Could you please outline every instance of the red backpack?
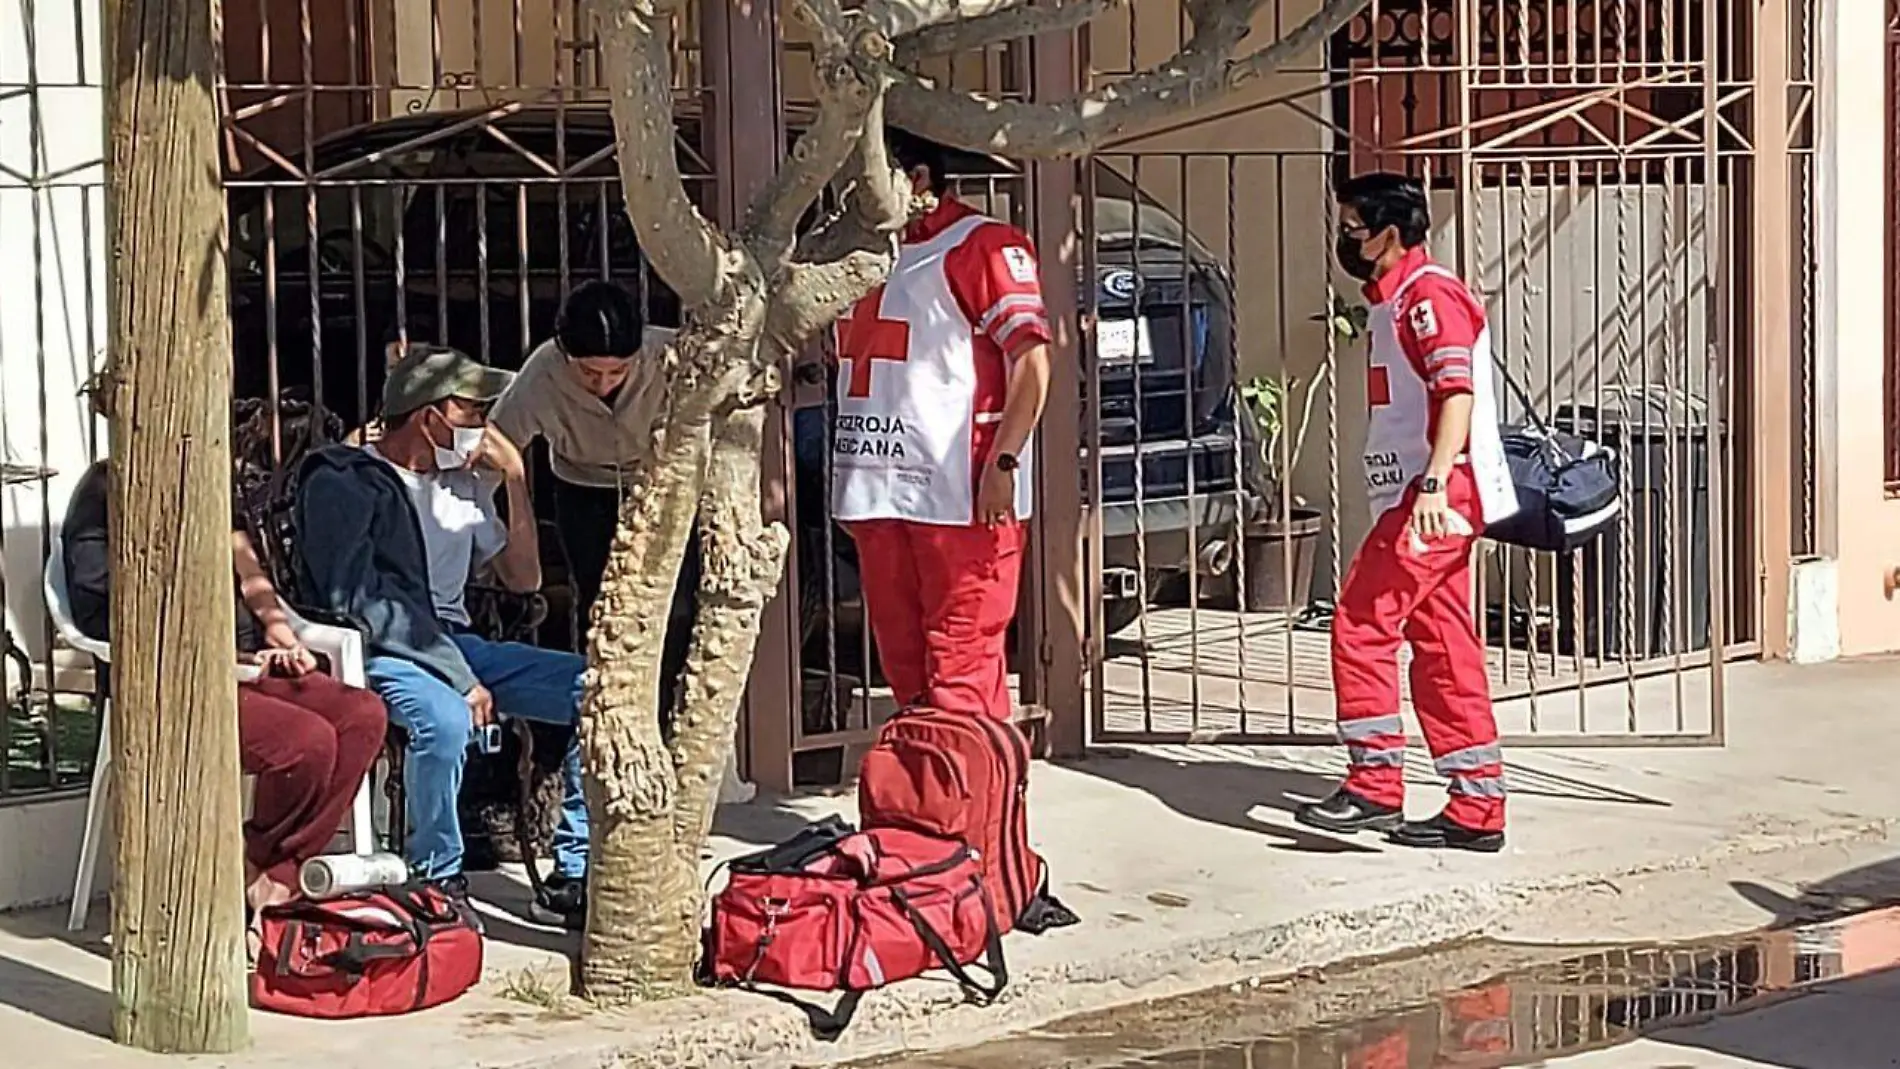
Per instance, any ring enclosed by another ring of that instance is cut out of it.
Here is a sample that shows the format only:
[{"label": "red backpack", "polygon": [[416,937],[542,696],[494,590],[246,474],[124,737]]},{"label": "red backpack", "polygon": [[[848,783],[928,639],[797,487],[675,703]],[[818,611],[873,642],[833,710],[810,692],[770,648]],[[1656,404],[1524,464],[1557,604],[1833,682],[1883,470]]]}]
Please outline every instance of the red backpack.
[{"label": "red backpack", "polygon": [[484,958],[481,932],[453,901],[433,887],[408,885],[321,901],[301,901],[264,910],[261,917],[262,945],[250,983],[252,1006],[294,1016],[334,1019],[402,1014],[440,1005],[461,995],[479,981]]},{"label": "red backpack", "polygon": [[[967,846],[905,829],[885,828],[857,832],[833,817],[781,845],[729,863],[730,881],[712,900],[704,965],[715,983],[849,993],[833,1015],[812,1014],[814,1026],[841,1032],[857,1002],[853,995],[943,968],[982,1001],[994,999],[1008,983],[998,918],[977,862]],[[983,983],[965,968],[981,960],[992,980]]]},{"label": "red backpack", "polygon": [[901,712],[885,723],[861,764],[858,794],[861,819],[866,828],[901,827],[968,844],[976,854],[1004,930],[1016,928],[1035,933],[1077,922],[1075,916],[1046,893],[1046,863],[1029,844],[1027,826],[1028,742],[1013,725],[985,717],[918,708]]}]

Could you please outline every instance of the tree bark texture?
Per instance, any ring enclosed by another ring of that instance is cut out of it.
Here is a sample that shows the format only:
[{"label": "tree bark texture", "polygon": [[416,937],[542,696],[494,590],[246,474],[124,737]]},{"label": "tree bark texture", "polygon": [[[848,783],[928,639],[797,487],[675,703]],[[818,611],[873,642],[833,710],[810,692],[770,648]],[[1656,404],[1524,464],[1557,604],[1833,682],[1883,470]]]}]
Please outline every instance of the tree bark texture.
[{"label": "tree bark texture", "polygon": [[[789,539],[782,526],[764,523],[759,499],[763,415],[790,357],[887,277],[903,223],[935,203],[892,166],[884,145],[885,118],[954,145],[1046,158],[1082,154],[1114,135],[1245,83],[1318,43],[1366,0],[1326,0],[1321,11],[1274,43],[1237,57],[1263,0],[1183,0],[1195,32],[1175,57],[1113,86],[1066,101],[1005,102],[931,84],[905,65],[920,59],[1042,33],[1071,32],[1130,0],[862,0],[788,0],[812,43],[817,109],[789,155],[731,234],[715,228],[687,197],[675,160],[670,42],[685,0],[591,0],[615,122],[626,211],[654,270],[680,295],[687,320],[668,356],[668,411],[661,446],[633,481],[596,608],[582,725],[594,832],[588,920],[579,975],[584,995],[610,1004],[688,990],[700,942],[700,863],[765,605],[778,583]],[[669,740],[661,737],[654,715],[666,600],[695,522],[705,555],[692,641]],[[829,185],[838,208],[802,237],[797,225]]]},{"label": "tree bark texture", "polygon": [[161,1052],[218,1053],[247,1044],[240,786],[234,666],[229,429],[230,362],[226,294],[225,210],[217,153],[213,0],[107,0],[106,9],[112,84],[107,100],[110,145],[107,163],[111,379],[107,398],[114,469],[111,514],[112,751],[109,779],[116,831],[112,897],[114,1036],[122,1044]]}]

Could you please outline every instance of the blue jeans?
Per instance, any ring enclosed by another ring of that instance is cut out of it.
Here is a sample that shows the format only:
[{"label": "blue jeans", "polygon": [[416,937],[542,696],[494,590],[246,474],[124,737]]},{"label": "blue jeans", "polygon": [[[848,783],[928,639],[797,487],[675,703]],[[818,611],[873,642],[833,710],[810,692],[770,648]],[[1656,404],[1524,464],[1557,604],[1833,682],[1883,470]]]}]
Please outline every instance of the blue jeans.
[{"label": "blue jeans", "polygon": [[[367,681],[388,706],[390,719],[410,736],[404,767],[408,860],[431,880],[461,873],[464,851],[456,805],[473,730],[466,698],[428,671],[405,660],[376,656],[367,662]],[[497,714],[559,725],[577,723],[585,662],[579,655],[514,643],[497,643],[460,633],[453,638],[477,679],[491,692]],[[583,877],[587,865],[588,819],[583,792],[577,732],[562,765],[564,799],[552,842],[556,871],[566,877]]]}]

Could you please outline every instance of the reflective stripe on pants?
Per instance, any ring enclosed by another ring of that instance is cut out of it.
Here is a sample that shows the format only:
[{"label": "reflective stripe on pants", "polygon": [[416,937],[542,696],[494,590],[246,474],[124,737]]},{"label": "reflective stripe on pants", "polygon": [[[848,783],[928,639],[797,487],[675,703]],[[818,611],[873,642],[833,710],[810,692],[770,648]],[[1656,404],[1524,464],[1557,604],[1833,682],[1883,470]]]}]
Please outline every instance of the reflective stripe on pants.
[{"label": "reflective stripe on pants", "polygon": [[[1331,649],[1339,732],[1352,760],[1346,788],[1374,803],[1398,807],[1403,801],[1403,732],[1397,659],[1402,642],[1412,645],[1411,696],[1428,748],[1452,786],[1445,814],[1460,825],[1477,830],[1501,830],[1504,819],[1504,780],[1488,684],[1485,652],[1473,624],[1469,597],[1472,536],[1445,536],[1417,548],[1408,531],[1414,493],[1408,492],[1400,504],[1380,517],[1353,562],[1334,614]],[[1478,527],[1479,503],[1470,468],[1460,465],[1446,484],[1451,507]]]}]

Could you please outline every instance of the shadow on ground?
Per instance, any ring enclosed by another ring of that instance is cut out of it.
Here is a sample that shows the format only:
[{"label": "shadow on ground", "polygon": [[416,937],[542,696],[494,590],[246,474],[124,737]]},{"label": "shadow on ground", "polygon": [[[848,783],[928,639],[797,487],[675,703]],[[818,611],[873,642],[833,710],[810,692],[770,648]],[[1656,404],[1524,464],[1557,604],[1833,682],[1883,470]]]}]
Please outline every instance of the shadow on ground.
[{"label": "shadow on ground", "polygon": [[[531,890],[517,867],[471,875],[471,890],[491,940],[546,954],[576,959],[580,948],[580,934],[543,921],[546,916],[534,908]],[[785,798],[763,797],[746,805],[721,807],[716,813],[712,839],[704,856],[709,861],[719,860],[783,841],[810,824],[833,801],[816,795]]]},{"label": "shadow on ground", "polygon": [[[1276,848],[1321,854],[1378,853],[1377,847],[1349,839],[1315,832],[1293,825],[1290,815],[1299,805],[1325,797],[1336,785],[1330,777],[1261,764],[1216,760],[1192,760],[1138,751],[1105,751],[1070,765],[1073,769],[1145,792],[1177,812],[1192,819],[1255,833],[1274,839]],[[1286,816],[1268,823],[1253,816],[1255,809],[1265,806]]]},{"label": "shadow on ground", "polygon": [[111,1038],[113,1004],[111,994],[29,963],[0,956],[0,1006],[9,1007],[67,1029],[107,1039]]},{"label": "shadow on ground", "polygon": [[[1067,767],[1146,792],[1177,812],[1192,819],[1260,834],[1276,840],[1277,849],[1323,854],[1378,853],[1373,836],[1341,837],[1307,830],[1292,824],[1291,813],[1301,805],[1332,793],[1346,770],[1342,756],[1321,759],[1325,773],[1275,763],[1271,758],[1236,756],[1247,752],[1207,747],[1158,746],[1101,750]],[[1513,762],[1506,771],[1513,794],[1604,804],[1667,807],[1665,800]],[[1423,753],[1408,758],[1407,777],[1410,791],[1436,794],[1443,791]],[[1263,807],[1286,815],[1266,820],[1254,814]]]}]

